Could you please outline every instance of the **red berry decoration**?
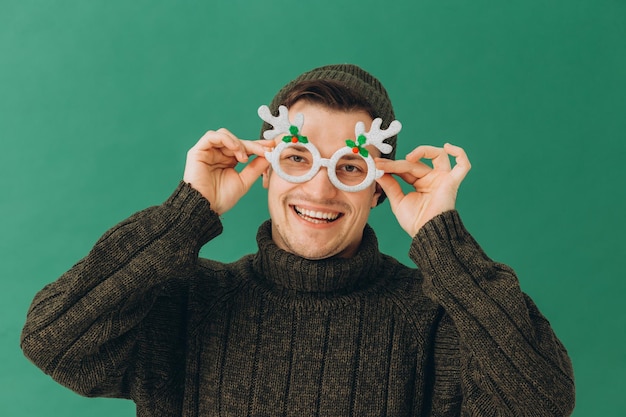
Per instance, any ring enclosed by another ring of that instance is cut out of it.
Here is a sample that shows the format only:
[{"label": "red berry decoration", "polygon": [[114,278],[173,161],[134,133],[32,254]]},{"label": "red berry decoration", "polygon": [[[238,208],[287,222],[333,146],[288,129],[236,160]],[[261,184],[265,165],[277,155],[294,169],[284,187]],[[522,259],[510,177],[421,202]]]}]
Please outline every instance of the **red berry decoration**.
[{"label": "red berry decoration", "polygon": [[352,152],[356,154],[359,154],[365,158],[367,158],[369,154],[367,149],[365,147],[367,139],[364,135],[359,135],[356,142],[349,139],[345,142],[348,147],[351,148]]}]

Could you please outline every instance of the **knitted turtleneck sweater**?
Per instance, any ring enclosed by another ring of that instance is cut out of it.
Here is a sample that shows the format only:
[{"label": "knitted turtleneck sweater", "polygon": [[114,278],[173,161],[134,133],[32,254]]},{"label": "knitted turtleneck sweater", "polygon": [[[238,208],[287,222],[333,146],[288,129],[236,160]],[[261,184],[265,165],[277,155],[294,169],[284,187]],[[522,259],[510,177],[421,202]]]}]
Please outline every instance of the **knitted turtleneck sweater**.
[{"label": "knitted turtleneck sweater", "polygon": [[350,259],[307,260],[281,250],[273,243],[269,221],[259,227],[257,253],[228,264],[197,258],[200,247],[221,232],[221,223],[204,198],[183,183],[163,205],[141,211],[108,231],[83,260],[35,296],[22,335],[22,348],[27,356],[54,379],[82,395],[131,398],[137,405],[137,416],[446,416],[469,415],[557,416],[570,414],[574,404],[573,374],[567,353],[531,300],[520,291],[515,274],[507,267],[489,260],[464,228],[456,211],[445,213],[429,222],[414,239],[409,254],[420,269],[412,269],[379,252],[374,232],[367,226],[357,255]]}]

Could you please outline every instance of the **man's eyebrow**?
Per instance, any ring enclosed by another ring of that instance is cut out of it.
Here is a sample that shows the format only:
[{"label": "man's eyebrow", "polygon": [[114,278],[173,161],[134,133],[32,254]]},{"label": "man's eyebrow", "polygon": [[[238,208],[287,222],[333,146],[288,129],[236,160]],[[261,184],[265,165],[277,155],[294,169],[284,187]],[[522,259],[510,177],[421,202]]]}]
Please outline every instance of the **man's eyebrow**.
[{"label": "man's eyebrow", "polygon": [[293,150],[301,152],[310,152],[305,146],[299,145],[294,145],[289,147],[290,148]]},{"label": "man's eyebrow", "polygon": [[351,153],[353,154],[347,154],[341,157],[342,161],[343,159],[352,160],[363,160],[364,158],[358,154],[357,154]]}]

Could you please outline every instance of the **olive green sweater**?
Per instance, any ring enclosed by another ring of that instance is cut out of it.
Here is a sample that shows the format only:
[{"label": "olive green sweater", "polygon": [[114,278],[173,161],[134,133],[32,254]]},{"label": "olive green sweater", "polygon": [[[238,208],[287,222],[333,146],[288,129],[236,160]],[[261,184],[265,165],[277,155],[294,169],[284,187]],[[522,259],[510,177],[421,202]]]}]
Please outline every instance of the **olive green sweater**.
[{"label": "olive green sweater", "polygon": [[228,264],[198,258],[199,248],[222,232],[220,220],[201,195],[183,182],[164,204],[141,211],[107,231],[85,258],[35,296],[20,341],[26,356],[55,380],[82,395],[130,398],[136,403],[138,416],[449,416],[465,415],[558,416],[570,414],[574,403],[574,385],[571,365],[566,351],[532,301],[521,290],[512,269],[489,259],[464,228],[456,211],[448,212],[430,221],[413,240],[409,254],[419,269],[412,269],[379,252],[374,232],[366,226],[361,246],[353,259],[307,260],[278,249],[271,239],[271,223],[262,224],[258,233],[258,252]]}]

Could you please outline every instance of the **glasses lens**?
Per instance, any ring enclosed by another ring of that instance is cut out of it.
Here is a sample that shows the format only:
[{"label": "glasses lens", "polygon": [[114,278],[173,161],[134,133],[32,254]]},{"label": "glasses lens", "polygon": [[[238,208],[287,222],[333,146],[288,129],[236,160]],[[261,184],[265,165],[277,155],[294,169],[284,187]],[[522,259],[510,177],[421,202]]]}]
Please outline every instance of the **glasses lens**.
[{"label": "glasses lens", "polygon": [[345,185],[350,186],[358,185],[366,179],[368,172],[368,165],[365,159],[359,155],[350,153],[343,156],[337,161],[335,168],[335,173],[339,181]]},{"label": "glasses lens", "polygon": [[286,174],[295,177],[300,177],[305,175],[312,169],[314,162],[312,153],[304,146],[295,145],[293,146],[288,146],[280,153],[279,162],[281,170]]}]

